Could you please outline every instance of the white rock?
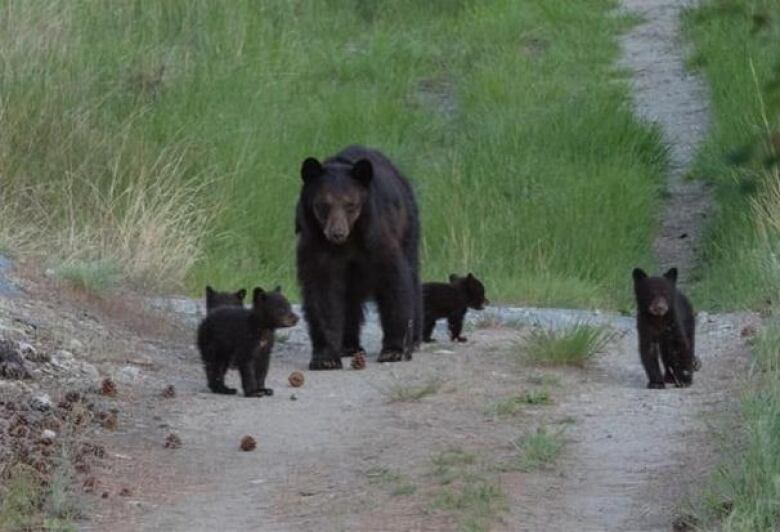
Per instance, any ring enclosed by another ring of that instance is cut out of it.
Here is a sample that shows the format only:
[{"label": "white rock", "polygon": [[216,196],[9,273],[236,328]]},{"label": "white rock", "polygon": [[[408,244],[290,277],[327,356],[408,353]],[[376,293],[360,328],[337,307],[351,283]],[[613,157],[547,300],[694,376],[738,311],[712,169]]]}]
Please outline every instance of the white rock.
[{"label": "white rock", "polygon": [[46,411],[50,409],[52,405],[49,395],[44,393],[44,394],[34,397],[31,401],[31,406],[35,409],[41,411]]},{"label": "white rock", "polygon": [[69,342],[68,346],[70,350],[77,352],[83,352],[84,348],[84,344],[76,338],[72,338]]},{"label": "white rock", "polygon": [[44,429],[41,434],[41,438],[46,439],[52,440],[56,438],[57,434],[52,430],[48,429]]},{"label": "white rock", "polygon": [[119,369],[116,375],[116,381],[127,383],[131,383],[135,381],[139,378],[140,374],[140,368],[133,366],[128,366],[123,367]]},{"label": "white rock", "polygon": [[81,362],[81,373],[90,378],[91,380],[96,381],[99,379],[100,375],[98,369],[94,365],[87,362]]},{"label": "white rock", "polygon": [[71,352],[64,350],[56,350],[52,355],[51,360],[52,364],[58,367],[65,368],[70,366],[73,364],[74,358],[73,354]]}]

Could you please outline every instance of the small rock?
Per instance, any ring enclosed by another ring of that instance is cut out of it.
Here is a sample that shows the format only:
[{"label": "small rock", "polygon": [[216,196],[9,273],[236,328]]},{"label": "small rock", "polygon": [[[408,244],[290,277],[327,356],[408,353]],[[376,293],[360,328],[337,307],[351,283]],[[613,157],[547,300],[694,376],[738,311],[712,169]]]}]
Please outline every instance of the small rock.
[{"label": "small rock", "polygon": [[140,372],[140,368],[133,366],[128,366],[120,368],[116,376],[119,381],[127,384],[135,382],[139,378]]},{"label": "small rock", "polygon": [[102,427],[109,430],[115,430],[118,423],[116,413],[106,411],[102,411],[98,413],[97,417]]},{"label": "small rock", "polygon": [[46,429],[42,431],[41,436],[42,439],[53,440],[55,439],[57,435],[54,431],[49,429]]},{"label": "small rock", "polygon": [[29,361],[38,363],[45,362],[49,362],[50,358],[49,354],[45,352],[36,350],[35,347],[28,343],[23,341],[19,342],[18,347],[19,351],[25,359]]},{"label": "small rock", "polygon": [[240,449],[243,451],[253,451],[256,447],[256,442],[254,438],[248,435],[243,437],[240,443]]},{"label": "small rock", "polygon": [[105,499],[109,498],[109,492],[105,491],[104,491],[101,496],[104,500]]},{"label": "small rock", "polygon": [[98,369],[94,365],[84,361],[81,361],[80,368],[80,372],[87,377],[92,381],[97,381],[100,375]]},{"label": "small rock", "polygon": [[56,350],[51,356],[51,364],[56,367],[60,369],[66,370],[72,367],[74,361],[74,357],[72,353],[68,351],[64,350]]},{"label": "small rock", "polygon": [[292,401],[297,401],[297,397],[295,393],[291,394],[289,399]]},{"label": "small rock", "polygon": [[182,442],[180,438],[174,433],[170,433],[167,437],[164,444],[164,448],[175,449],[182,447]]},{"label": "small rock", "polygon": [[68,346],[70,350],[77,352],[83,352],[84,348],[84,344],[79,340],[75,338],[72,338],[69,342]]},{"label": "small rock", "polygon": [[124,497],[128,497],[132,495],[131,491],[129,488],[125,487],[120,490],[119,495],[120,496]]},{"label": "small rock", "polygon": [[176,393],[174,385],[170,384],[171,385],[168,385],[162,390],[161,395],[164,398],[174,398],[176,395]]},{"label": "small rock", "polygon": [[43,412],[47,411],[52,408],[52,402],[48,394],[44,394],[46,393],[40,395],[33,398],[30,403],[32,408],[39,411]]}]

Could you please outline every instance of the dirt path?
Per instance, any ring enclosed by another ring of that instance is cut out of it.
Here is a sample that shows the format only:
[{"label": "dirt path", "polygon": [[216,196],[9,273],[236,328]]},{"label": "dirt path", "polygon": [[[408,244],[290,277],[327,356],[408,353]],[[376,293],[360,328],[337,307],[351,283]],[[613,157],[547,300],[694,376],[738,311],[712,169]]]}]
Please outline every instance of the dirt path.
[{"label": "dirt path", "polygon": [[684,285],[695,263],[695,253],[701,241],[703,228],[713,206],[712,193],[703,182],[686,180],[686,173],[706,132],[708,123],[708,97],[701,81],[684,68],[686,46],[679,33],[679,17],[682,9],[695,3],[689,0],[622,0],[623,9],[642,18],[643,22],[634,28],[621,39],[622,58],[620,64],[631,71],[634,106],[637,115],[660,125],[669,153],[669,172],[666,191],[667,197],[658,234],[654,242],[655,257],[662,268],[676,266],[680,269],[681,281]]}]

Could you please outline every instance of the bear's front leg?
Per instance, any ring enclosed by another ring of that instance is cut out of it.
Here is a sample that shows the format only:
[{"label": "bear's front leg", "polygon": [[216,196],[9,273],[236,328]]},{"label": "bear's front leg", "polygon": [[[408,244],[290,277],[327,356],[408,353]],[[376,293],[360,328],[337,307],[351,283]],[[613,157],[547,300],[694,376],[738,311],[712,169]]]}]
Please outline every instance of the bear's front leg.
[{"label": "bear's front leg", "polygon": [[315,278],[304,283],[303,290],[303,310],[307,321],[312,348],[312,356],[309,366],[309,370],[329,370],[342,368],[341,355],[344,324],[344,293],[342,280],[336,281],[331,277],[327,279]]},{"label": "bear's front leg", "polygon": [[650,339],[645,337],[641,330],[639,334],[640,338],[640,357],[649,381],[647,387],[650,389],[665,389],[664,376],[661,372],[659,361],[658,344]]},{"label": "bear's front leg", "polygon": [[450,335],[452,341],[462,342],[466,342],[467,338],[461,336],[462,329],[465,312],[458,312],[453,314],[448,317],[448,323]]},{"label": "bear's front leg", "polygon": [[406,264],[401,260],[397,259],[384,267],[379,273],[376,298],[383,332],[382,350],[378,358],[378,362],[394,362],[404,360],[410,360],[414,342],[415,291],[412,280],[412,273]]}]

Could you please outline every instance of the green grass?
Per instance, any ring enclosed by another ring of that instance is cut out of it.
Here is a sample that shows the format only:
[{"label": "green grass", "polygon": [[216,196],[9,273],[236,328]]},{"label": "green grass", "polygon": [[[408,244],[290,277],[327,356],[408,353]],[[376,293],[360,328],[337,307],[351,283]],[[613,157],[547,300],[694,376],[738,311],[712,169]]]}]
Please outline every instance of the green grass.
[{"label": "green grass", "polygon": [[469,532],[487,531],[502,512],[506,511],[506,498],[499,484],[493,480],[483,476],[482,465],[475,454],[458,448],[451,448],[434,455],[431,460],[432,473],[440,488],[433,493],[432,509],[442,510],[454,515],[460,531]]},{"label": "green grass", "polygon": [[[777,3],[766,0],[709,0],[685,15],[684,25],[695,46],[695,52],[689,63],[699,70],[708,84],[711,97],[712,120],[709,133],[698,155],[692,175],[713,182],[718,208],[715,218],[710,224],[696,275],[693,298],[699,306],[717,310],[740,308],[762,308],[779,298],[780,291],[780,266],[776,259],[780,246],[780,193],[777,187],[777,166],[766,167],[766,159],[776,154],[777,147],[772,147],[770,140],[778,130],[780,113],[780,64],[776,52],[780,43],[780,19],[777,15]],[[768,24],[764,28],[755,25],[764,15]]]},{"label": "green grass", "polygon": [[427,396],[432,395],[437,393],[441,387],[442,383],[440,379],[436,378],[429,378],[424,383],[418,384],[409,384],[395,383],[387,388],[384,392],[389,402],[415,402],[420,400]]},{"label": "green grass", "polygon": [[780,324],[775,316],[773,324],[758,336],[754,344],[754,366],[751,379],[742,403],[742,409],[740,418],[743,429],[730,437],[729,449],[713,481],[702,497],[704,503],[700,520],[710,523],[718,523],[723,531],[752,531],[775,530],[780,522],[780,482],[780,455],[778,451],[780,447]]},{"label": "green grass", "polygon": [[0,175],[4,176],[3,218],[31,235],[11,243],[19,250],[87,261],[112,259],[122,266],[125,278],[143,287],[170,288],[185,284],[195,294],[206,284],[241,286],[272,283],[294,286],[293,209],[300,184],[299,165],[307,155],[326,156],[353,142],[383,149],[414,182],[422,212],[422,257],[424,277],[442,279],[452,271],[474,271],[487,280],[496,300],[542,304],[613,307],[630,300],[628,273],[634,265],[652,263],[650,249],[665,157],[656,132],[632,117],[626,83],[612,65],[617,53],[615,37],[630,21],[613,14],[616,1],[512,0],[439,0],[434,2],[362,0],[231,2],[224,5],[206,0],[131,0],[120,5],[84,0],[55,0],[42,4],[16,0],[0,0],[0,110],[4,125],[0,134]]},{"label": "green grass", "polygon": [[64,457],[55,463],[48,483],[42,483],[33,470],[28,466],[20,463],[10,466],[3,471],[3,482],[0,486],[0,530],[18,531],[35,530],[48,530],[70,532],[77,530],[73,522],[84,515],[81,501],[73,492],[74,472],[73,465]]},{"label": "green grass", "polygon": [[541,426],[536,432],[534,432],[515,443],[519,451],[519,455],[511,466],[524,471],[530,471],[549,466],[557,459],[563,449],[564,443],[562,435],[562,430],[552,432]]},{"label": "green grass", "polygon": [[376,467],[367,471],[366,474],[371,484],[379,485],[388,490],[392,496],[406,496],[414,494],[417,490],[416,486],[410,482],[398,471],[382,467]]},{"label": "green grass", "polygon": [[102,293],[116,286],[120,278],[120,269],[113,263],[109,261],[95,261],[91,262],[75,261],[70,261],[56,266],[53,270],[55,277],[59,278],[75,287],[97,293]]},{"label": "green grass", "polygon": [[527,340],[518,342],[516,348],[520,356],[538,364],[549,365],[565,365],[582,366],[596,354],[604,349],[611,339],[612,335],[606,328],[584,324],[577,324],[561,330],[536,329],[531,332]]},{"label": "green grass", "polygon": [[486,411],[489,416],[501,418],[512,417],[522,412],[524,407],[530,405],[546,405],[551,403],[551,399],[547,390],[532,390],[521,395],[509,397],[496,402],[488,407]]}]

